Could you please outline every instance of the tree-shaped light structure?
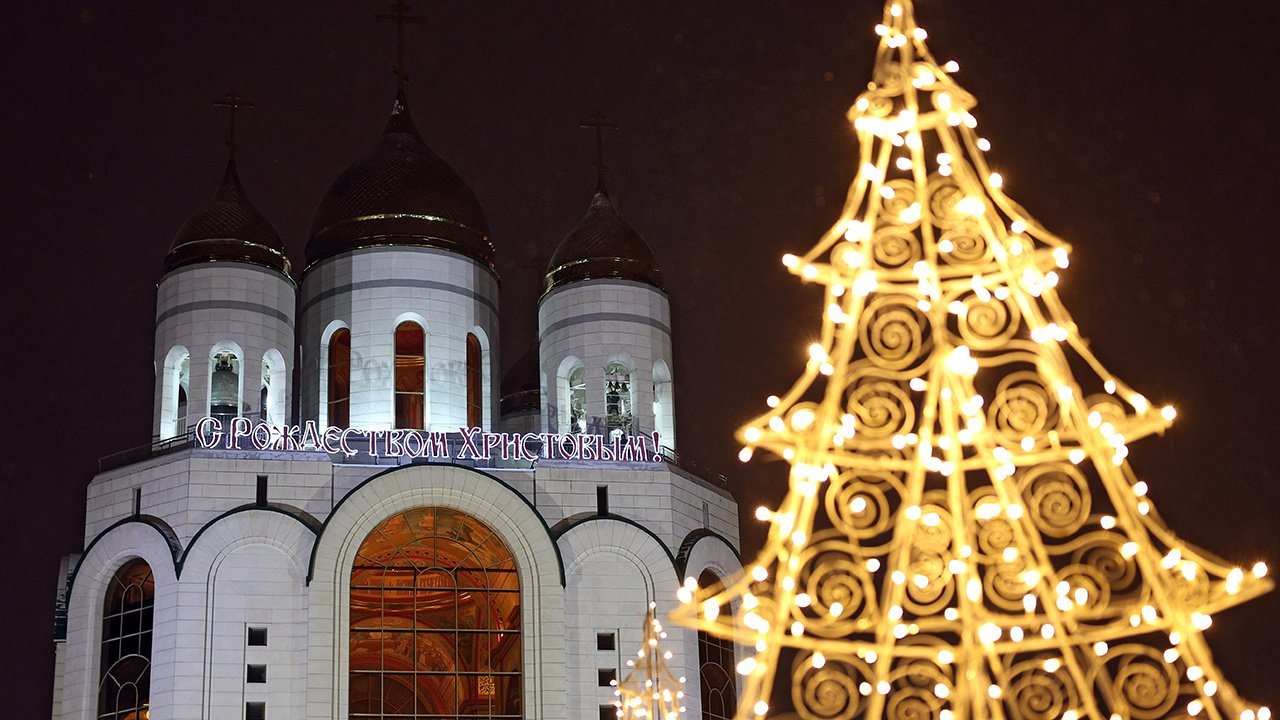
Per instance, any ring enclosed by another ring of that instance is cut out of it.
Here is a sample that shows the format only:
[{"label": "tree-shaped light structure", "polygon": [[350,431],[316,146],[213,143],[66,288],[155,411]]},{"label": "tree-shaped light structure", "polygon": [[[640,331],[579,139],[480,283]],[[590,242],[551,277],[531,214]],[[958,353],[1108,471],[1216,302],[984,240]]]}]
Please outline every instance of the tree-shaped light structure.
[{"label": "tree-shaped light structure", "polygon": [[621,681],[615,681],[615,698],[616,716],[624,720],[678,720],[685,709],[683,705],[685,677],[676,678],[669,670],[666,661],[673,659],[672,651],[662,648],[662,641],[667,640],[667,635],[655,613],[656,604],[650,602],[650,608],[645,617],[643,642],[635,658],[626,661],[630,671]]},{"label": "tree-shaped light structure", "polygon": [[[1128,442],[1165,430],[1176,415],[1171,407],[1158,407],[1102,368],[1055,291],[1070,249],[1009,198],[985,157],[990,144],[976,133],[975,99],[952,80],[958,66],[934,62],[908,0],[891,0],[884,10],[873,80],[849,112],[860,145],[859,167],[841,218],[807,254],[784,256],[784,265],[805,281],[825,285],[821,327],[800,380],[739,432],[745,461],[760,448],[790,462],[789,494],[775,512],[761,507],[756,516],[771,523],[767,544],[743,577],[719,591],[698,593],[695,582],[683,587],[680,621],[755,649],[737,667],[745,677],[740,717],[767,714],[775,674],[790,672],[792,700],[801,718],[1112,720],[1194,717],[1222,720],[1269,720],[1270,711],[1243,703],[1213,664],[1203,636],[1215,613],[1271,588],[1263,563],[1237,568],[1180,540],[1159,519],[1144,482],[1126,462]],[[779,667],[784,648],[792,667]]]}]

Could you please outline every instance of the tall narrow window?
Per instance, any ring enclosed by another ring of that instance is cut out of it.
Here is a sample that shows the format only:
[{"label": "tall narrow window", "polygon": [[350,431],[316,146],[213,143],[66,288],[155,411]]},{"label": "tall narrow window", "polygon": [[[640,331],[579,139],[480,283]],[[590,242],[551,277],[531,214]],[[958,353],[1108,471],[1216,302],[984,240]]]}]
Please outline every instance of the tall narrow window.
[{"label": "tall narrow window", "polygon": [[671,449],[675,448],[673,384],[670,371],[665,361],[659,360],[654,364],[652,372],[654,401],[653,399],[654,428],[659,434],[661,445]]},{"label": "tall narrow window", "polygon": [[[734,672],[735,663],[734,644],[729,640],[713,636],[704,631],[698,631],[699,676],[703,720],[729,720],[737,714],[737,690]],[[719,588],[722,582],[711,571],[704,571],[699,578],[699,586],[704,589]],[[722,606],[721,611],[727,617],[730,613],[728,606]]]},{"label": "tall narrow window", "polygon": [[412,321],[399,323],[395,330],[395,428],[424,429],[425,405],[425,335],[423,327]]},{"label": "tall narrow window", "polygon": [[186,353],[178,364],[176,396],[177,401],[175,421],[175,435],[182,435],[186,434],[187,418],[187,389],[189,385],[190,363],[190,355]]},{"label": "tall narrow window", "polygon": [[521,590],[515,564],[508,547],[483,523],[454,509],[426,507],[400,512],[381,523],[361,544],[352,570],[350,602],[350,657],[349,718],[405,717],[450,720],[465,718],[520,718],[522,714]]},{"label": "tall narrow window", "polygon": [[270,367],[264,362],[263,370],[262,385],[260,393],[260,401],[259,420],[266,423],[269,419],[270,387]]},{"label": "tall narrow window", "polygon": [[467,423],[469,427],[479,427],[483,424],[482,348],[479,340],[474,333],[468,333],[466,341],[466,386],[467,408]]},{"label": "tall narrow window", "polygon": [[327,375],[328,380],[327,409],[327,419],[329,426],[349,428],[351,336],[350,330],[346,328],[338,328],[329,339]]},{"label": "tall narrow window", "polygon": [[210,414],[223,420],[224,424],[230,419],[239,416],[240,396],[240,380],[241,362],[236,353],[226,350],[215,352],[211,361],[212,370],[210,386]]},{"label": "tall narrow window", "polygon": [[606,433],[610,439],[631,434],[632,422],[631,370],[621,362],[613,361],[605,367]]},{"label": "tall narrow window", "polygon": [[154,597],[154,581],[148,564],[141,560],[133,560],[116,572],[107,591],[104,604],[101,658],[101,673],[97,717],[101,720],[141,720],[148,716]]},{"label": "tall narrow window", "polygon": [[586,398],[586,380],[585,369],[580,366],[571,371],[568,377],[568,414],[569,426],[568,433],[585,433],[587,425]]}]

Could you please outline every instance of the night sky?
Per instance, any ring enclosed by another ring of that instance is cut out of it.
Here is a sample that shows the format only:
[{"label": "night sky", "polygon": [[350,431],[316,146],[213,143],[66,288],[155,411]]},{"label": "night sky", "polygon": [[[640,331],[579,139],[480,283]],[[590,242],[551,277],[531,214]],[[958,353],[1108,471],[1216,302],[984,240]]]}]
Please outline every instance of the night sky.
[{"label": "night sky", "polygon": [[[3,251],[2,307],[10,348],[0,356],[5,392],[0,473],[5,508],[0,543],[11,563],[0,597],[0,718],[48,718],[52,683],[52,617],[59,556],[82,549],[84,491],[99,457],[150,441],[155,288],[168,244],[185,218],[211,200],[225,164],[225,113],[210,105],[233,86],[258,106],[241,120],[239,173],[250,198],[282,234],[298,266],[317,204],[342,169],[373,147],[394,99],[394,28],[372,20],[382,2],[167,3],[19,0],[0,9]],[[410,28],[410,105],[424,140],[468,181],[488,216],[502,280],[504,368],[533,343],[540,278],[556,242],[584,215],[595,183],[593,136],[577,124],[598,108],[623,126],[608,136],[609,187],[623,217],[648,240],[662,268],[673,306],[677,423],[681,451],[728,475],[741,507],[748,555],[761,537],[749,510],[782,496],[786,467],[777,461],[739,465],[731,432],[800,374],[808,338],[819,328],[820,294],[783,271],[780,256],[805,250],[836,217],[854,170],[855,144],[844,113],[870,76],[879,1],[418,2],[430,23]],[[1180,1],[1072,2],[917,0],[917,14],[937,58],[961,63],[957,80],[980,99],[976,114],[1009,194],[1076,248],[1061,293],[1102,362],[1157,403],[1174,402],[1181,416],[1169,434],[1134,444],[1131,460],[1167,523],[1184,538],[1241,564],[1264,558],[1280,569],[1280,466],[1276,283],[1277,152],[1272,21],[1251,12],[1266,4]],[[1280,704],[1280,599],[1274,594],[1220,615],[1207,635],[1217,660],[1245,698]]]}]

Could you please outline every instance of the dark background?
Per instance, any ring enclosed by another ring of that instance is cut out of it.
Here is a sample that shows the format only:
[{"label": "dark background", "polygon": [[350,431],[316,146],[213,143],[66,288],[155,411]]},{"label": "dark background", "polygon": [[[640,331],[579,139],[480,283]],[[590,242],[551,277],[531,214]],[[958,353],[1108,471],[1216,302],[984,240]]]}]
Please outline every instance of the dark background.
[{"label": "dark background", "polygon": [[[224,166],[225,114],[209,105],[233,86],[257,104],[241,121],[239,171],[252,200],[277,226],[299,265],[315,205],[340,170],[372,147],[391,107],[394,29],[371,18],[386,7],[366,2],[248,3],[23,2],[0,9],[0,205],[4,220],[0,306],[4,324],[0,547],[8,560],[0,601],[0,718],[50,716],[53,602],[59,556],[82,549],[84,490],[99,456],[148,442],[152,408],[154,289],[169,242],[184,218],[210,200]],[[539,281],[553,247],[586,210],[594,185],[593,140],[577,123],[598,108],[624,126],[609,136],[610,188],[622,214],[655,249],[672,300],[680,450],[728,474],[743,508],[747,552],[760,542],[751,508],[780,498],[786,473],[779,462],[738,466],[731,432],[799,374],[808,337],[819,327],[819,296],[781,269],[781,253],[806,249],[835,217],[853,173],[854,140],[843,114],[869,76],[879,1],[648,0],[641,2],[419,2],[431,23],[411,28],[411,106],[425,140],[466,178],[488,214],[503,280],[502,355],[507,366],[533,342]],[[937,58],[960,61],[958,80],[982,102],[976,113],[1009,193],[1076,248],[1062,295],[1102,360],[1154,401],[1175,403],[1182,414],[1172,432],[1134,445],[1132,461],[1166,520],[1181,536],[1237,562],[1280,561],[1277,428],[1276,178],[1274,25],[1258,3],[1140,1],[1072,3],[920,0],[916,10]],[[1220,615],[1207,635],[1221,666],[1246,698],[1275,704],[1279,601],[1273,595]]]}]

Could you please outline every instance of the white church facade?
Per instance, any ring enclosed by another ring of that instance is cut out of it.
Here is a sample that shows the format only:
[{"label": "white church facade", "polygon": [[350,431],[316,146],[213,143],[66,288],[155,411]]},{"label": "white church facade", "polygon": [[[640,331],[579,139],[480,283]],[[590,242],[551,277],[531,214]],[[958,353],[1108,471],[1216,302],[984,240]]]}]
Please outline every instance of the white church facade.
[{"label": "white church facade", "polygon": [[[701,477],[668,460],[675,445],[671,310],[652,251],[617,214],[601,183],[585,217],[560,243],[549,266],[538,308],[538,346],[505,382],[498,378],[499,283],[484,213],[464,181],[421,141],[402,91],[374,151],[341,174],[320,204],[297,281],[275,228],[247,200],[232,157],[213,203],[187,220],[174,240],[157,289],[153,446],[109,463],[88,485],[84,550],[65,560],[55,636],[54,718],[124,720],[411,718],[595,719],[613,716],[613,687],[640,644],[648,603],[669,612],[684,577],[715,584],[740,571],[737,506],[720,477]],[[734,715],[734,647],[683,628],[668,627],[672,672],[685,678],[686,717],[718,720]]]}]

